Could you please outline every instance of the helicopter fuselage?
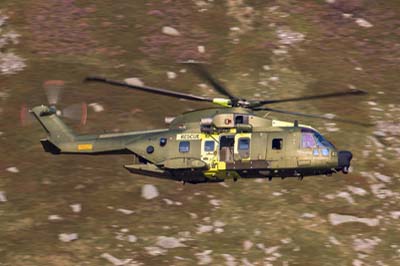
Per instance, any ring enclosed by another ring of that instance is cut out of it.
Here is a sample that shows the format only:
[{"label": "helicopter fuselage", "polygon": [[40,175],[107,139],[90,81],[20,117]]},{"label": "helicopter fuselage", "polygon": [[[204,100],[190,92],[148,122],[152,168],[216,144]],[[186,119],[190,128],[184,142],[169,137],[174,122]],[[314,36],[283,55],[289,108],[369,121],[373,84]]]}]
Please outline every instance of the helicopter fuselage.
[{"label": "helicopter fuselage", "polygon": [[[56,154],[64,153],[83,154],[124,154],[128,153],[133,155],[133,162],[124,166],[128,170],[133,173],[171,179],[190,183],[219,182],[229,179],[250,178],[296,177],[301,179],[305,176],[318,175],[328,175],[341,171],[347,173],[352,155],[347,151],[339,151],[317,131],[311,127],[293,122],[285,122],[257,116],[250,110],[243,108],[212,108],[185,113],[172,120],[169,128],[157,130],[134,132],[79,136],[73,135],[56,115],[49,113],[45,106],[33,108],[32,112],[49,134],[47,139],[42,140],[43,147],[47,151]],[[57,129],[57,134],[51,132]]]}]

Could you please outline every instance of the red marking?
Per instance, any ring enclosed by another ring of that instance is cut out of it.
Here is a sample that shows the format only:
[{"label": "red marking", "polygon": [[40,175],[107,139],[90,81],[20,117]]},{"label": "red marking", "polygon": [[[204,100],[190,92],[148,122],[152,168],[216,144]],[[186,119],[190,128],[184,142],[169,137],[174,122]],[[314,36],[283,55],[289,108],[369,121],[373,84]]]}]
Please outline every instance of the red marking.
[{"label": "red marking", "polygon": [[82,112],[81,121],[81,125],[86,125],[87,119],[87,105],[84,101],[82,104]]},{"label": "red marking", "polygon": [[21,126],[26,126],[27,122],[26,124],[28,110],[27,106],[25,105],[26,104],[22,105],[20,112],[20,122]]},{"label": "red marking", "polygon": [[48,80],[44,82],[43,85],[44,87],[51,86],[64,86],[65,84],[66,83],[62,80]]}]

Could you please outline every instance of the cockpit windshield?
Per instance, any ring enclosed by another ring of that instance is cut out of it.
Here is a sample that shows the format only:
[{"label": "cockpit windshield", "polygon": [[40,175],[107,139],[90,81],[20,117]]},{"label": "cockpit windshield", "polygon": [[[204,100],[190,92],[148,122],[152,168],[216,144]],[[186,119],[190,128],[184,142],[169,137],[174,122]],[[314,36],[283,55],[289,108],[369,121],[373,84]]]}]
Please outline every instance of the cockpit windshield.
[{"label": "cockpit windshield", "polygon": [[331,143],[326,139],[319,133],[311,129],[306,128],[302,128],[301,132],[302,134],[301,144],[302,148],[314,148],[323,147],[330,148],[334,148],[334,145]]}]

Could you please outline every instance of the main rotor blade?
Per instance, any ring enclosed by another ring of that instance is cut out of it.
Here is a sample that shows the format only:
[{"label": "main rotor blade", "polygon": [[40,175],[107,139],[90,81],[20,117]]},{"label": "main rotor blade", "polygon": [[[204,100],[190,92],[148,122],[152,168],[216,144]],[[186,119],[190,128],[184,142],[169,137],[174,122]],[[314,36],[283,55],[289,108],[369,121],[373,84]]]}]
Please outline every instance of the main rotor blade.
[{"label": "main rotor blade", "polygon": [[90,76],[85,79],[86,82],[91,81],[100,82],[109,84],[122,87],[126,87],[126,88],[139,90],[154,93],[160,95],[168,96],[172,97],[185,99],[189,100],[198,101],[213,102],[213,99],[205,97],[173,91],[160,88],[150,87],[146,86],[142,86],[130,84],[126,82],[118,81],[113,80],[102,77],[92,76]]},{"label": "main rotor blade", "polygon": [[279,113],[292,115],[299,116],[314,118],[318,118],[320,119],[336,121],[345,123],[349,123],[367,127],[370,126],[372,126],[372,124],[360,122],[352,120],[345,119],[339,118],[330,117],[323,115],[306,114],[297,112],[293,112],[289,111],[274,109],[266,107],[259,107],[261,108],[256,108],[253,110],[258,111],[267,111]]},{"label": "main rotor blade", "polygon": [[350,96],[359,95],[363,95],[367,94],[367,92],[363,90],[359,89],[352,89],[352,90],[340,92],[330,93],[317,95],[298,97],[285,99],[277,100],[267,100],[256,102],[254,105],[254,107],[262,106],[263,105],[276,103],[289,102],[319,99],[337,97]]},{"label": "main rotor blade", "polygon": [[201,78],[209,82],[217,92],[228,97],[232,100],[236,100],[240,99],[238,98],[232,94],[229,90],[222,85],[214,78],[212,76],[201,63],[191,62],[193,61],[189,61],[187,62],[183,62],[183,64],[186,64],[191,67],[194,72]]}]

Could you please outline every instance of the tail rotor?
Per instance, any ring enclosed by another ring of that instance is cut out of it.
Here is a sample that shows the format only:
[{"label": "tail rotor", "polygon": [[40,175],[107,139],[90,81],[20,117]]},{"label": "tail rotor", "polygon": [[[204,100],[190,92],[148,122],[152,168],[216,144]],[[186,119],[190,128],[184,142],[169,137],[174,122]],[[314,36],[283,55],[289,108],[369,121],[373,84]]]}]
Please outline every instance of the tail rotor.
[{"label": "tail rotor", "polygon": [[[49,104],[50,108],[56,110],[55,114],[60,117],[61,117],[76,121],[79,121],[80,125],[84,126],[87,122],[88,110],[87,105],[85,102],[73,104],[68,106],[61,109],[57,109],[56,105],[57,106],[60,101],[62,93],[65,87],[65,82],[62,80],[48,80],[43,83],[43,87]],[[26,126],[30,125],[35,121],[34,116],[30,112],[27,104],[22,104],[20,111],[20,122],[21,126]]]}]

